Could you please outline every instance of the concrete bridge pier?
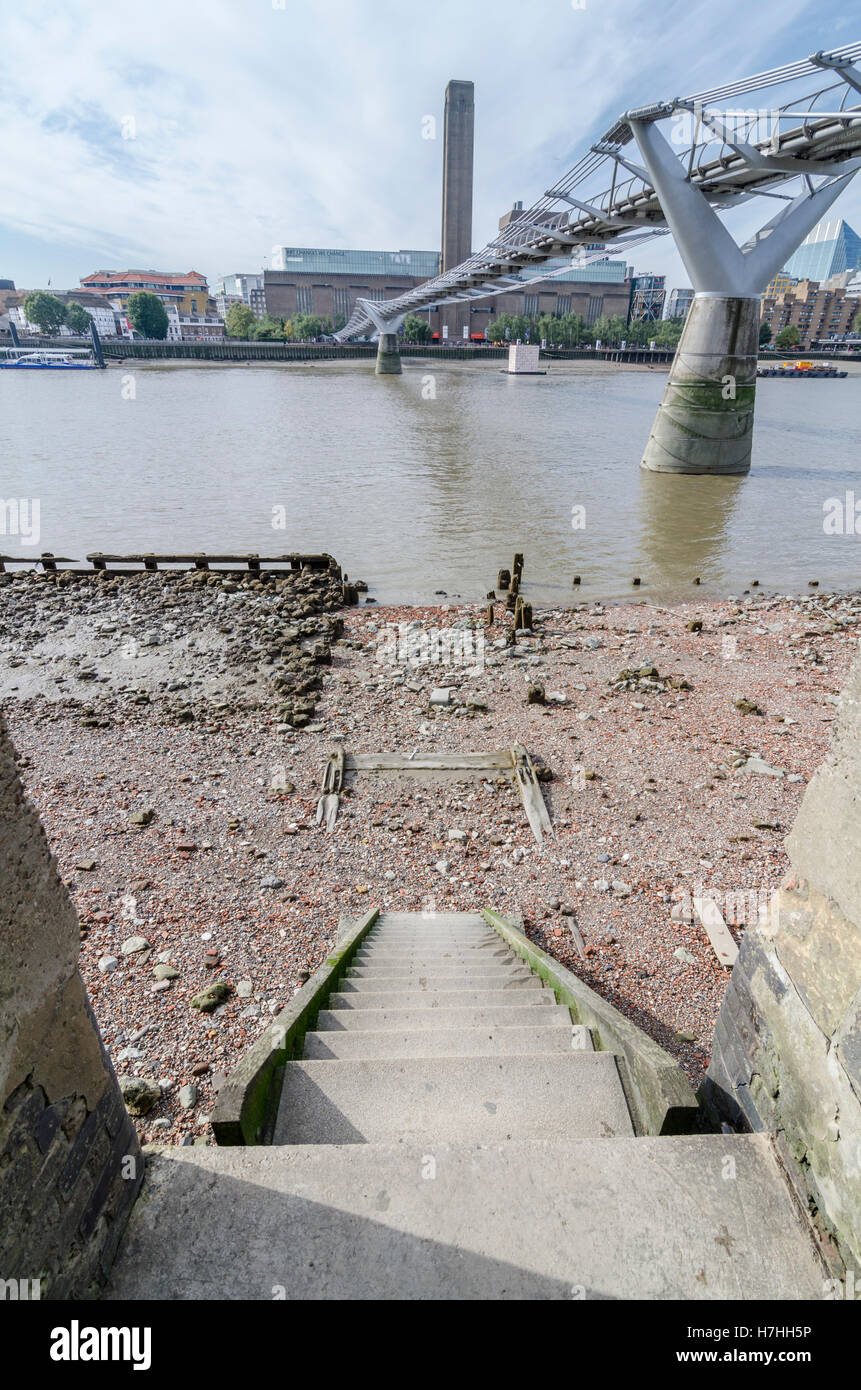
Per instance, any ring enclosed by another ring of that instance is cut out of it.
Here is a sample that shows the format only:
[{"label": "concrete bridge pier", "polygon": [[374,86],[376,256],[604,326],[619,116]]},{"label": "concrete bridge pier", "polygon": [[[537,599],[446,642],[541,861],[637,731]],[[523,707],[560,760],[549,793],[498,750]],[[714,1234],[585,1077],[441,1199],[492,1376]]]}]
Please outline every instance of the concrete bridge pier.
[{"label": "concrete bridge pier", "polygon": [[[855,167],[822,168],[823,181],[814,189],[809,161],[795,161],[806,175],[803,190],[742,246],[737,245],[712,205],[730,206],[739,200],[711,193],[711,202],[690,179],[686,167],[652,121],[630,112],[629,123],[666,220],[694,286],[695,295],[672,366],[666,389],[641,462],[643,468],[659,472],[702,474],[744,474],[750,469],[758,349],[759,301],[763,289],[845,187]],[[772,169],[786,173],[786,156],[771,157],[736,142],[733,148],[767,174]]]},{"label": "concrete bridge pier", "polygon": [[759,331],[759,297],[731,297],[714,294],[695,295],[670,372],[669,378],[640,466],[656,472],[680,473],[743,474],[750,470]]},{"label": "concrete bridge pier", "polygon": [[375,368],[375,373],[379,375],[388,374],[402,374],[402,367],[397,332],[380,332],[378,339],[378,347]]},{"label": "concrete bridge pier", "polygon": [[380,304],[360,297],[355,303],[364,310],[376,329],[378,336],[378,348],[375,369],[377,375],[402,374],[402,368],[398,338],[398,331],[402,325],[406,315],[402,314],[386,319],[380,312]]}]

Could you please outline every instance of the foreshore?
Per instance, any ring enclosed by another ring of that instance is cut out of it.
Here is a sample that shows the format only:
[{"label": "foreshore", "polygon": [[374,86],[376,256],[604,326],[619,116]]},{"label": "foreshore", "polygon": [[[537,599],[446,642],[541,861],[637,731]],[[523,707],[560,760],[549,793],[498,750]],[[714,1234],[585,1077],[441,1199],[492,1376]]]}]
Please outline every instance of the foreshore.
[{"label": "foreshore", "polygon": [[[511,644],[511,619],[500,602],[486,628],[483,605],[340,608],[337,586],[326,577],[262,580],[157,573],[118,580],[8,576],[0,587],[0,696],[26,781],[78,910],[82,931],[80,968],[117,1072],[160,1084],[160,1098],[138,1122],[143,1139],[171,1143],[206,1141],[213,1095],[239,1056],[324,958],[341,919],[368,909],[521,911],[527,933],[679,1058],[695,1085],[701,1077],[727,976],[689,902],[699,889],[715,894],[735,938],[787,871],[783,842],[809,779],[826,754],[838,697],[861,632],[861,596],[765,597],[661,605],[637,602],[535,610],[533,632]],[[332,833],[315,823],[324,760],[339,743],[350,752],[486,751],[524,745],[548,778],[541,783],[556,838],[537,845],[512,785],[486,781],[456,784],[360,777],[344,797]],[[190,1001],[216,979],[229,985],[228,999],[213,1013],[199,1012]],[[438,687],[453,692],[446,706],[429,701]]]}]

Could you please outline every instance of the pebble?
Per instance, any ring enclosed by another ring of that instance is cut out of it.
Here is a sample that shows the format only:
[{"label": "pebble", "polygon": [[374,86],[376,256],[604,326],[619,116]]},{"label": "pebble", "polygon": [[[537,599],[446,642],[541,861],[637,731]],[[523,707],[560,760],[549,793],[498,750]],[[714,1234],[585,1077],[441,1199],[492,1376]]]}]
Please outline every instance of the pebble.
[{"label": "pebble", "polygon": [[679,946],[673,953],[674,957],[680,961],[690,964],[697,964],[697,960],[695,956],[684,948]]},{"label": "pebble", "polygon": [[108,974],[114,972],[117,968],[119,964],[118,958],[112,955],[104,955],[98,961],[98,970],[103,974]]},{"label": "pebble", "polygon": [[143,1078],[122,1076],[118,1079],[120,1088],[127,1109],[132,1116],[139,1117],[146,1115],[162,1097],[161,1087],[156,1083]]},{"label": "pebble", "polygon": [[[31,765],[24,772],[88,934],[81,944],[80,967],[112,1057],[138,1023],[150,1022],[145,1061],[189,1080],[188,1062],[204,1054],[220,1073],[230,1072],[263,1025],[241,1017],[247,1001],[227,995],[208,1015],[189,1008],[189,996],[204,983],[200,935],[218,942],[236,974],[267,990],[260,1012],[283,1009],[299,988],[300,970],[316,971],[335,941],[338,919],[372,907],[409,912],[433,896],[440,911],[468,910],[489,901],[523,913],[525,931],[678,1056],[696,1086],[725,986],[724,972],[699,945],[697,966],[681,971],[674,952],[689,934],[671,895],[705,877],[717,889],[777,886],[787,866],[782,840],[750,829],[755,818],[791,826],[802,791],[826,753],[835,708],[825,698],[839,690],[856,645],[861,603],[840,599],[847,625],[827,641],[827,675],[790,642],[743,631],[743,665],[721,660],[721,631],[737,620],[727,603],[675,604],[660,608],[620,604],[536,614],[546,689],[566,691],[600,717],[594,722],[523,707],[524,680],[539,674],[519,664],[536,649],[523,643],[513,664],[495,652],[481,675],[458,675],[457,710],[488,704],[490,719],[425,713],[433,669],[412,680],[414,698],[381,674],[367,646],[365,609],[345,610],[346,637],[315,694],[323,735],[298,734],[279,714],[287,696],[269,694],[269,676],[287,665],[263,666],[264,647],[305,620],[242,583],[230,610],[235,632],[187,661],[167,633],[147,661],[170,660],[174,695],[133,675],[151,694],[150,706],[112,705],[106,684],[78,688],[109,723],[80,730],[83,707],[58,687],[37,703],[13,694],[7,701],[12,737]],[[555,785],[543,789],[558,839],[538,855],[515,790],[503,778],[453,785],[359,778],[343,800],[334,837],[312,825],[322,768],[331,746],[331,729],[346,732],[346,750],[480,749],[524,744],[557,772]],[[122,631],[163,630],[165,585],[145,579],[97,599],[99,620],[122,610]],[[101,971],[97,963],[139,924],[119,912],[122,892],[146,894],[137,908],[156,947],[141,990],[127,970]],[[638,674],[656,660],[667,674],[684,671],[694,689],[614,689],[610,678],[624,665]],[[205,1104],[183,1113],[174,1088],[156,1113],[173,1117],[168,1143],[201,1131],[216,1086],[207,1075]],[[31,605],[84,606],[84,587],[59,590],[27,580],[0,589]],[[608,855],[595,866],[603,874],[629,851],[629,895],[596,890],[583,875],[599,848]],[[575,906],[591,954],[582,962],[569,937],[548,937],[567,918],[545,916],[551,899]],[[740,670],[749,694],[797,721],[743,717],[733,707]],[[756,748],[736,748],[741,766],[755,756],[789,775],[769,778],[731,770],[733,744],[756,737]],[[180,969],[170,1000],[150,995],[156,959]],[[376,618],[440,626],[439,609],[395,608]],[[206,628],[214,585],[205,582],[182,599]],[[253,850],[268,854],[284,889],[266,898]],[[295,790],[288,805],[269,791],[276,767],[284,761]],[[137,806],[157,809],[156,826],[146,837],[126,817]],[[778,601],[789,635],[814,615],[798,618],[795,600]],[[237,654],[230,683],[211,674],[233,642]],[[455,853],[456,881],[434,870],[447,851]],[[674,1032],[681,1018],[700,1046],[682,1047]],[[176,844],[214,845],[186,861]],[[96,857],[98,874],[73,873],[73,865]],[[472,607],[458,605],[450,622],[481,616]],[[448,828],[468,827],[469,841],[449,841]],[[705,617],[704,634],[687,633],[688,620]],[[184,703],[194,716],[186,729],[176,713]],[[571,780],[572,763],[593,775]],[[299,828],[286,846],[285,823]],[[500,635],[511,620],[498,614]]]},{"label": "pebble", "polygon": [[147,939],[141,936],[132,936],[122,942],[120,949],[123,956],[129,956],[150,949],[150,944]]}]

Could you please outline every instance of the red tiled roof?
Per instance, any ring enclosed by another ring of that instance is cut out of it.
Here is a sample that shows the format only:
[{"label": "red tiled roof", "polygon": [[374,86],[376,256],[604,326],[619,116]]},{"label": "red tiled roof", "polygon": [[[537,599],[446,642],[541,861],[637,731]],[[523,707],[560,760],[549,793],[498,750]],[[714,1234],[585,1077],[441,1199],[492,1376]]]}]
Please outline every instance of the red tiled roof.
[{"label": "red tiled roof", "polygon": [[195,271],[190,271],[184,274],[161,272],[150,270],[128,270],[116,272],[102,270],[82,278],[80,284],[85,287],[93,282],[108,282],[113,286],[120,287],[125,284],[132,283],[144,280],[166,285],[179,285],[193,283],[203,286],[207,284],[206,277]]}]

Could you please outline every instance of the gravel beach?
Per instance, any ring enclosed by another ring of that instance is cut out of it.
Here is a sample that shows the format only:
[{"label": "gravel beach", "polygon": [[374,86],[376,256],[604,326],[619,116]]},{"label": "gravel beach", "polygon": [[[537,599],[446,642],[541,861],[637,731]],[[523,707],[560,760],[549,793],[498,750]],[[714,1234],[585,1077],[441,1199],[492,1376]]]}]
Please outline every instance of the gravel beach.
[{"label": "gravel beach", "polygon": [[[240,1055],[322,961],[342,919],[368,909],[521,911],[527,933],[675,1055],[696,1085],[708,1063],[709,1041],[728,975],[689,904],[700,891],[715,897],[736,939],[788,870],[783,844],[808,780],[826,754],[841,687],[858,646],[861,596],[745,596],[657,607],[644,601],[535,611],[533,632],[516,638],[503,601],[486,628],[484,606],[343,608],[333,573],[258,578],[161,572],[131,577],[0,575],[0,697],[26,783],[76,905],[81,925],[81,969],[103,1037],[120,1076],[159,1084],[154,1105],[136,1120],[143,1140],[167,1143],[207,1142],[213,1095]],[[539,769],[556,836],[536,844],[515,787],[501,779],[437,782],[359,775],[344,795],[333,832],[315,824],[322,769],[329,752],[476,752],[510,748],[524,744]],[[191,1001],[215,981],[227,986],[225,1002],[207,1013]]]}]

